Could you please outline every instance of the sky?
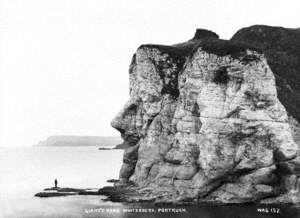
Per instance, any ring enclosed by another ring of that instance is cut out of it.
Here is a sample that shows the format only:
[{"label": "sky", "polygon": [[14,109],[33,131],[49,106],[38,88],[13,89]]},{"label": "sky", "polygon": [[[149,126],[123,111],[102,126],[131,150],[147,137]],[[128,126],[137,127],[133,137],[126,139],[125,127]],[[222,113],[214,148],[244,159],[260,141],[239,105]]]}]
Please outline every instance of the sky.
[{"label": "sky", "polygon": [[240,28],[256,24],[261,24],[294,28],[300,28],[300,5],[299,0],[183,0],[36,0],[0,0],[0,146],[30,146],[52,135],[87,135],[116,136],[120,134],[110,126],[110,121],[121,108],[129,98],[129,85],[128,69],[132,56],[139,45],[147,43],[166,44],[173,44],[185,41],[192,38],[196,28],[206,28],[219,34],[221,38],[228,39]]}]

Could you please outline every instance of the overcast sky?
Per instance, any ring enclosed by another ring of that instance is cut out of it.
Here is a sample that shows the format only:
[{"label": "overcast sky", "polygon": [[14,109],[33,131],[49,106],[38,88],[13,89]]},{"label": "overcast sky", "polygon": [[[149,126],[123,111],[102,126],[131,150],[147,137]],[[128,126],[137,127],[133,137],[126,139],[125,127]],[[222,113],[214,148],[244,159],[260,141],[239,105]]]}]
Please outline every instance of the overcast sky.
[{"label": "overcast sky", "polygon": [[29,146],[51,135],[61,134],[80,135],[119,135],[117,131],[110,127],[110,121],[121,108],[128,98],[128,68],[132,55],[140,44],[145,43],[173,44],[191,39],[196,28],[205,28],[215,31],[223,38],[229,39],[239,28],[256,24],[263,24],[290,27],[300,27],[300,5],[299,0],[292,1],[286,0],[251,0],[247,1],[239,0],[183,0],[179,1],[173,0],[67,0],[0,0],[0,72],[1,76],[0,85],[0,146]]}]

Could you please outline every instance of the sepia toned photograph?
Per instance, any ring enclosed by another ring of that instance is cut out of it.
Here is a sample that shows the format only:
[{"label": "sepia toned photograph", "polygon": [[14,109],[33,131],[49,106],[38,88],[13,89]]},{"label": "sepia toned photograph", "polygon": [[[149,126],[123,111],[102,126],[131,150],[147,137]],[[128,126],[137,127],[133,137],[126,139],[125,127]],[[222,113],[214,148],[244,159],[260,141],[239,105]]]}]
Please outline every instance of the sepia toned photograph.
[{"label": "sepia toned photograph", "polygon": [[0,0],[0,218],[281,218],[300,218],[300,2],[293,0],[218,0],[127,0]]}]

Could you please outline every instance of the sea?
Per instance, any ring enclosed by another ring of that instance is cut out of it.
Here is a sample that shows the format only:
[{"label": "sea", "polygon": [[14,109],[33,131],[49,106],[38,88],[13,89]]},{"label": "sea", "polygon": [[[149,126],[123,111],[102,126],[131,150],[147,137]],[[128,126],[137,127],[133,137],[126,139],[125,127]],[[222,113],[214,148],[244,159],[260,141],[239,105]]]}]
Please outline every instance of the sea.
[{"label": "sea", "polygon": [[106,218],[136,218],[145,217],[149,218],[160,217],[191,218],[195,217],[204,218],[234,218],[241,217],[253,218],[260,217],[267,218],[271,217],[282,218],[300,218],[300,208],[296,206],[268,205],[221,205],[217,206],[213,205],[159,205],[135,203],[136,204],[115,203],[106,201],[104,196],[71,196],[44,198],[34,197],[35,194],[41,191],[45,188],[54,187],[54,179],[58,179],[58,187],[85,188],[100,188],[111,184],[107,183],[107,179],[117,179],[122,162],[123,150],[99,150],[95,146],[84,147],[35,147],[0,147],[0,218],[85,218],[89,217]]}]

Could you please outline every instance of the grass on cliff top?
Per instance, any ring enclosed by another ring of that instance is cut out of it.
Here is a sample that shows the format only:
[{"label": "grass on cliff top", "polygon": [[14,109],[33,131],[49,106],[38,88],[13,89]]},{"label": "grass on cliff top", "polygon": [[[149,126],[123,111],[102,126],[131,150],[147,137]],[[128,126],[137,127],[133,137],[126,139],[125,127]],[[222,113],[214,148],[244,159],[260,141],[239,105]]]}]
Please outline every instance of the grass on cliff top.
[{"label": "grass on cliff top", "polygon": [[247,49],[255,51],[261,53],[261,50],[253,46],[243,43],[230,41],[228,40],[224,40],[213,38],[199,40],[197,39],[191,40],[187,42],[169,46],[168,45],[148,44],[141,45],[139,48],[155,48],[159,50],[163,53],[166,53],[170,55],[179,57],[186,56],[186,57],[190,56],[200,47],[208,53],[214,54],[220,56],[224,56],[229,55],[234,58],[238,58],[244,56]]},{"label": "grass on cliff top", "polygon": [[248,44],[237,42],[233,42],[228,40],[214,39],[208,39],[210,40],[206,40],[201,43],[201,46],[203,50],[209,53],[215,54],[219,56],[224,56],[229,55],[233,57],[234,58],[238,58],[245,55],[246,50],[250,50],[255,51],[261,54],[261,50],[253,46],[248,45]]},{"label": "grass on cliff top", "polygon": [[183,56],[188,56],[195,51],[195,49],[199,47],[199,41],[189,41],[191,42],[187,42],[176,45],[168,45],[150,44],[144,44],[139,47],[139,49],[142,48],[155,48],[162,52],[162,53],[166,53],[172,56],[178,56],[182,57]]}]

